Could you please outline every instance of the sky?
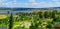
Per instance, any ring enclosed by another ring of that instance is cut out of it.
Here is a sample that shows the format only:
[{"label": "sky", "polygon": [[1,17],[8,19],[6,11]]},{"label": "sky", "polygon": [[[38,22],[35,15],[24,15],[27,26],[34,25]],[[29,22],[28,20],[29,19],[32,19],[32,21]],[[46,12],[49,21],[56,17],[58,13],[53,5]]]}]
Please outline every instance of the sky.
[{"label": "sky", "polygon": [[60,3],[59,5],[60,1],[60,0],[0,0],[0,7],[4,7],[15,8],[21,7],[24,8],[40,8],[53,7],[60,7]]}]

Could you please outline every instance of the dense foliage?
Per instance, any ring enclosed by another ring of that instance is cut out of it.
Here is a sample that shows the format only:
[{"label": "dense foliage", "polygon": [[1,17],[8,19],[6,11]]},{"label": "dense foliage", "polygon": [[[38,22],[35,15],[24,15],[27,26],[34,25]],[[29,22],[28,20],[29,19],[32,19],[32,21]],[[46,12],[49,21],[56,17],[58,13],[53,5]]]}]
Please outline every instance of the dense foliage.
[{"label": "dense foliage", "polygon": [[[16,21],[15,21],[16,23],[14,23],[15,24],[14,27],[15,25],[19,25],[19,26],[16,26],[16,28],[20,27],[19,29],[21,28],[24,27],[24,29],[48,29],[49,28],[49,29],[55,29],[55,27],[57,27],[55,24],[60,24],[60,23],[57,23],[60,22],[60,13],[58,12],[58,10],[51,10],[50,12],[49,10],[41,10],[37,12],[36,11],[33,11],[32,13],[21,13],[21,12],[17,13],[17,17],[14,17],[18,19],[15,19]],[[24,24],[27,23],[26,25],[24,25],[21,27],[21,25],[20,24]],[[27,28],[26,25],[28,26],[29,24],[28,23],[30,23],[30,26]],[[20,23],[18,23],[19,21]],[[29,22],[27,23],[27,22]],[[31,22],[31,23],[30,22]],[[56,22],[56,23],[55,23]],[[17,23],[17,24],[16,23]],[[60,26],[59,26],[60,27]],[[15,27],[14,28],[15,28]]]},{"label": "dense foliage", "polygon": [[[12,29],[55,29],[56,27],[59,28],[60,27],[60,10],[40,10],[36,12],[36,11],[34,11],[30,13],[27,12],[27,13],[24,13],[24,12],[19,12],[20,13],[12,14],[12,16],[9,14],[9,12],[8,12],[9,15],[5,18],[4,19],[0,19],[0,24],[5,24],[5,25],[9,26],[9,25],[14,24],[12,25]],[[10,20],[13,20],[12,22],[10,22]],[[10,23],[12,23],[10,24]],[[57,25],[57,24],[59,24]],[[12,18],[11,17],[12,17]]]}]

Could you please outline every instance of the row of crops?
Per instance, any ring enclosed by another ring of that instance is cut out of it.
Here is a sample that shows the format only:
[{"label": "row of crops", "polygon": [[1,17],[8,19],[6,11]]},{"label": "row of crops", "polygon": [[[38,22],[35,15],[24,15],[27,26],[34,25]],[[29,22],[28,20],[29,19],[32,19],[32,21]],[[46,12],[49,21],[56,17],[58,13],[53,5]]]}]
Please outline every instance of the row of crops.
[{"label": "row of crops", "polygon": [[26,12],[28,13],[21,12],[14,14],[10,14],[8,13],[6,18],[4,18],[0,19],[0,26],[4,26],[9,28],[12,29],[60,29],[60,10],[40,10],[38,11],[34,11],[30,13]]}]

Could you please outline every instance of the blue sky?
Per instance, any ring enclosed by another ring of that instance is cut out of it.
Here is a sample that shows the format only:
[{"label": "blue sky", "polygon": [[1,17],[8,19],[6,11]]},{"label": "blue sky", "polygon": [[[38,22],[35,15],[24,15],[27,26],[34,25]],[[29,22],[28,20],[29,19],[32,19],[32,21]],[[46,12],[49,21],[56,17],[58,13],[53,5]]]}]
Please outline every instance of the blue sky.
[{"label": "blue sky", "polygon": [[10,8],[20,7],[33,8],[39,8],[52,7],[60,7],[60,0],[0,0],[0,7],[12,7]]}]

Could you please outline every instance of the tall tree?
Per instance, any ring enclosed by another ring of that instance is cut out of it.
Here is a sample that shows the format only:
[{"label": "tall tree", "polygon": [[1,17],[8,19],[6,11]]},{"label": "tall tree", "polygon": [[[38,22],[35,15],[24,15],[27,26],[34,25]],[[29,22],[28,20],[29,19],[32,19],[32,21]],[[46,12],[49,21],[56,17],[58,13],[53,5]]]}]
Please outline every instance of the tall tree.
[{"label": "tall tree", "polygon": [[44,18],[48,18],[49,16],[47,11],[45,11],[44,14]]},{"label": "tall tree", "polygon": [[53,21],[56,21],[56,16],[55,15],[57,12],[57,10],[53,10],[52,15]]},{"label": "tall tree", "polygon": [[13,23],[13,19],[12,12],[10,17],[9,24],[10,22],[9,26],[9,29],[12,29]]},{"label": "tall tree", "polygon": [[43,18],[43,17],[42,13],[44,12],[37,12],[39,13],[39,18]]},{"label": "tall tree", "polygon": [[8,14],[11,12],[7,11]]}]

